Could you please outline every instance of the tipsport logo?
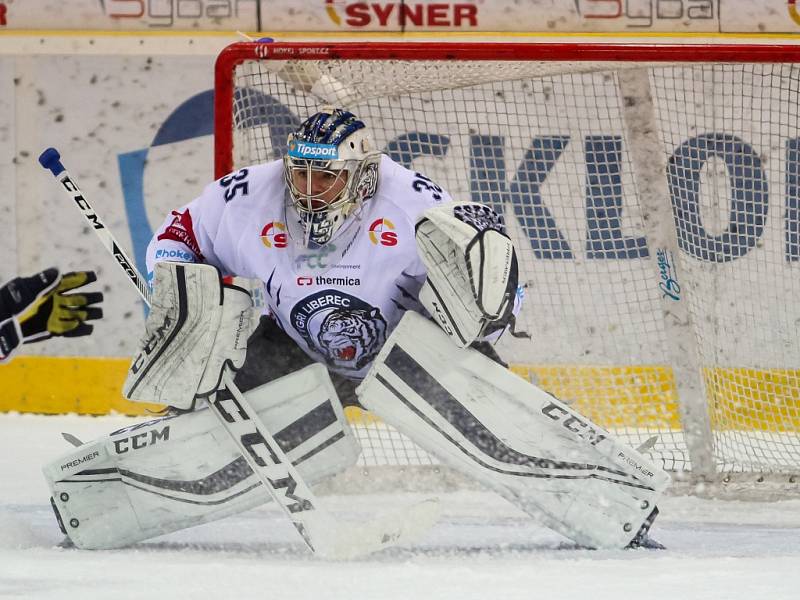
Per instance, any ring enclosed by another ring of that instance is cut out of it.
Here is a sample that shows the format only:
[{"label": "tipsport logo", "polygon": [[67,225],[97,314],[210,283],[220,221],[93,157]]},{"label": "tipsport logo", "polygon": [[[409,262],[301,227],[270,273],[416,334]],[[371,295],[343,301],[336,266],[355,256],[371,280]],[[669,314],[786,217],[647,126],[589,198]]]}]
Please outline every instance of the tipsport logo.
[{"label": "tipsport logo", "polygon": [[383,218],[379,218],[370,225],[368,233],[370,241],[373,245],[392,246],[396,246],[398,242],[398,238],[397,234],[394,230],[395,226],[389,219]]},{"label": "tipsport logo", "polygon": [[260,238],[266,248],[274,248],[279,249],[286,248],[288,244],[288,240],[285,223],[277,222],[270,222],[262,229]]},{"label": "tipsport logo", "polygon": [[330,144],[323,144],[292,140],[288,146],[288,155],[293,158],[316,160],[334,160],[338,159],[338,149],[336,145]]}]

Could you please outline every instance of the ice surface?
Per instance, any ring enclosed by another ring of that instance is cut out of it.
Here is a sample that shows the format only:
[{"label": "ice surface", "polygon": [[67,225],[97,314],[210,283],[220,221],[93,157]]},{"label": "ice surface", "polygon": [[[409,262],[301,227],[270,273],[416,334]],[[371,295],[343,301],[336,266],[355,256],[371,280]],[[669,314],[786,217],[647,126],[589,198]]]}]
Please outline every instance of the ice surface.
[{"label": "ice surface", "polygon": [[[267,507],[166,536],[124,550],[91,552],[57,547],[62,538],[49,505],[47,488],[40,471],[41,465],[70,448],[59,432],[67,431],[86,441],[136,421],[120,417],[0,415],[0,598],[40,599],[217,598],[296,598],[320,600],[439,600],[552,600],[641,600],[786,600],[800,598],[800,499],[769,503],[724,502],[682,497],[666,499],[651,533],[669,548],[665,551],[588,551],[579,549],[489,493],[464,491],[440,495],[445,506],[442,520],[415,546],[384,551],[361,561],[327,562],[310,555],[280,511]],[[423,498],[422,494],[323,496],[321,502],[345,519],[361,518]]]}]

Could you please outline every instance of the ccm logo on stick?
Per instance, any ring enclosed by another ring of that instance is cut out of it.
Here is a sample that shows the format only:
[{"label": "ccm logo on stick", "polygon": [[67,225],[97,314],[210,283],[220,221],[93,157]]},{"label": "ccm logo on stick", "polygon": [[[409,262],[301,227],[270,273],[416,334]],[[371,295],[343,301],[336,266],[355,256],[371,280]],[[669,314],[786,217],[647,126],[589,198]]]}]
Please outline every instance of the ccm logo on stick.
[{"label": "ccm logo on stick", "polygon": [[67,177],[62,180],[61,182],[65,189],[72,194],[73,199],[77,205],[84,213],[87,219],[91,222],[94,229],[104,229],[104,227],[97,216],[92,210],[81,193],[71,179]]},{"label": "ccm logo on stick", "polygon": [[280,460],[256,425],[250,418],[245,410],[233,396],[225,389],[221,389],[217,394],[216,400],[212,402],[212,407],[217,410],[226,422],[232,424],[240,443],[258,467],[263,470],[263,475],[268,479],[277,495],[277,500],[283,504],[291,513],[314,510],[313,502],[296,493],[297,483]]}]

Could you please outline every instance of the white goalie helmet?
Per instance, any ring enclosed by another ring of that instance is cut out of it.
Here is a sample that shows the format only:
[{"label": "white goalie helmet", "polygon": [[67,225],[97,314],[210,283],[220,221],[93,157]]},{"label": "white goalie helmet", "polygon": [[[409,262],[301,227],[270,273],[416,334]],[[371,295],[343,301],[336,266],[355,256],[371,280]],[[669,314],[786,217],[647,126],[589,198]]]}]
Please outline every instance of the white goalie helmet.
[{"label": "white goalie helmet", "polygon": [[323,246],[332,239],[350,215],[354,214],[361,204],[373,196],[377,188],[380,153],[375,150],[366,125],[351,113],[342,109],[325,107],[303,122],[298,129],[288,136],[288,150],[284,158],[284,174],[292,205],[299,215],[303,230],[305,247]]}]

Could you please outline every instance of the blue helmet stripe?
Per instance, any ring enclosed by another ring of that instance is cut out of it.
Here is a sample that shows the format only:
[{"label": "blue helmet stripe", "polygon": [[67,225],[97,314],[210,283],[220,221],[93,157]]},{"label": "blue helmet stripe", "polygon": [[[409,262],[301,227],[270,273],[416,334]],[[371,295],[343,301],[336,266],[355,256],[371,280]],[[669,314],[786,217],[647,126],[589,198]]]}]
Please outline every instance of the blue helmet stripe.
[{"label": "blue helmet stripe", "polygon": [[336,109],[332,114],[326,113],[317,113],[303,123],[296,135],[297,139],[320,144],[329,144],[338,145],[351,134],[365,127],[364,123],[356,118],[351,112]]}]

